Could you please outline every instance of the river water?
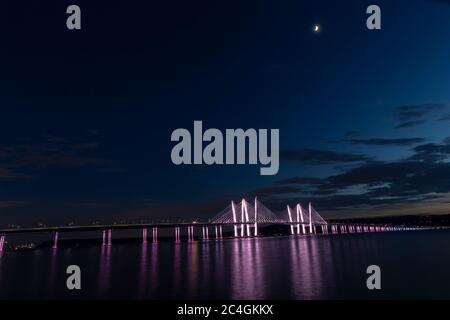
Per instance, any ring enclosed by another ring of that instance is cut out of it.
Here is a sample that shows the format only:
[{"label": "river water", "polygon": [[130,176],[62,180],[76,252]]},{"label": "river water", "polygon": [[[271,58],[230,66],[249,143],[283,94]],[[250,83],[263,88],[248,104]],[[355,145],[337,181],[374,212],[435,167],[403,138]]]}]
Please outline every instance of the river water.
[{"label": "river water", "polygon": [[[114,244],[110,247],[94,246],[52,249],[44,248],[26,252],[2,252],[0,258],[0,299],[367,299],[450,298],[450,230],[425,230],[398,232],[304,236],[298,237],[292,236],[251,239],[230,239],[226,240],[175,244],[170,242],[139,244]],[[78,265],[81,269],[82,290],[69,291],[66,287],[66,268],[70,265]],[[366,285],[367,274],[366,270],[369,265],[378,265],[381,269],[381,290],[369,291]]]}]

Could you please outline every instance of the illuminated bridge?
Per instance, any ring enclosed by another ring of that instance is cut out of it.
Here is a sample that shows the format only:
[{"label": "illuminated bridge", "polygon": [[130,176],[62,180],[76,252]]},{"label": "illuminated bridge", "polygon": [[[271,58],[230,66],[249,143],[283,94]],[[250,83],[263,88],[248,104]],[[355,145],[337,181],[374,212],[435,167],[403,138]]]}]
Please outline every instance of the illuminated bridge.
[{"label": "illuminated bridge", "polygon": [[163,229],[172,229],[174,241],[178,243],[185,239],[189,242],[200,240],[204,241],[211,240],[222,240],[227,230],[230,238],[236,238],[259,237],[258,227],[272,225],[285,225],[289,230],[291,235],[341,234],[348,233],[358,233],[379,232],[420,229],[420,227],[410,227],[386,225],[327,223],[309,202],[307,210],[300,203],[292,207],[288,205],[282,213],[277,215],[256,199],[250,202],[244,199],[237,203],[233,201],[217,215],[205,223],[179,223],[123,224],[76,226],[0,229],[0,251],[3,251],[6,241],[6,235],[11,234],[42,233],[51,232],[53,236],[53,248],[57,248],[60,234],[64,233],[86,231],[97,231],[101,232],[102,245],[107,246],[112,245],[113,230],[141,229],[142,235],[142,240],[145,244],[149,241],[158,244],[158,230]]}]

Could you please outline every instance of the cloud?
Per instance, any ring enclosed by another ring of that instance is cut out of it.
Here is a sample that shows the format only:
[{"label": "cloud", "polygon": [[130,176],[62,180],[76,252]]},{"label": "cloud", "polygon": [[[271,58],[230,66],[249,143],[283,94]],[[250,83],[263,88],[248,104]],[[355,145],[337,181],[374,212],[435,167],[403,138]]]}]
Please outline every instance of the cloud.
[{"label": "cloud", "polygon": [[30,176],[26,174],[17,172],[13,169],[9,168],[4,168],[0,167],[0,180],[14,180],[26,178],[29,178]]},{"label": "cloud", "polygon": [[[446,177],[450,176],[450,163],[431,164],[417,161],[400,161],[391,163],[367,164],[338,175],[331,176],[323,179],[320,183],[302,185],[303,188],[308,188],[309,194],[303,195],[304,199],[297,195],[291,201],[301,200],[310,201],[316,204],[322,209],[331,210],[337,210],[359,206],[371,206],[391,204],[403,204],[409,202],[415,202],[438,197],[439,193],[450,192],[450,180]],[[272,198],[281,198],[285,203],[290,201],[290,194],[272,194]],[[298,186],[294,183],[285,183],[283,187],[289,187],[293,190]],[[296,178],[302,180],[301,176]]]},{"label": "cloud", "polygon": [[[431,143],[419,145],[411,150],[415,153],[407,158],[390,162],[365,162],[342,173],[322,178],[297,176],[275,182],[271,187],[261,189],[261,199],[271,206],[281,210],[286,203],[299,201],[304,202],[312,201],[319,209],[334,214],[338,212],[345,214],[350,211],[354,214],[365,216],[369,213],[382,214],[387,211],[392,212],[411,212],[411,207],[418,206],[424,210],[423,202],[429,201],[442,214],[446,209],[438,203],[444,198],[448,198],[450,194],[450,146],[445,139],[443,144]],[[450,206],[446,212],[450,214]],[[258,189],[254,194],[258,194]],[[391,210],[395,206],[396,210]]]},{"label": "cloud", "polygon": [[345,136],[348,138],[354,138],[359,136],[362,134],[358,131],[347,131],[346,133],[345,131]]},{"label": "cloud", "polygon": [[399,138],[395,139],[377,138],[370,138],[368,139],[347,139],[336,141],[337,142],[345,142],[353,144],[373,145],[384,146],[408,146],[417,144],[422,143],[426,140],[422,138]]},{"label": "cloud", "polygon": [[404,105],[396,107],[394,111],[394,119],[399,122],[395,127],[397,129],[407,128],[416,126],[421,125],[427,122],[427,116],[434,113],[440,112],[446,109],[448,105],[445,103],[424,103],[426,104],[408,105]]},{"label": "cloud", "polygon": [[441,121],[449,121],[450,119],[450,114],[448,114],[444,116],[439,119]]},{"label": "cloud", "polygon": [[429,0],[432,2],[444,4],[450,4],[450,0]]},{"label": "cloud", "polygon": [[450,155],[450,145],[447,140],[443,140],[445,144],[438,144],[432,143],[420,145],[414,148],[415,154],[409,159],[430,162],[438,162],[443,161],[448,159]]},{"label": "cloud", "polygon": [[341,163],[350,162],[367,161],[371,159],[371,158],[365,155],[360,154],[348,153],[341,153],[327,150],[307,149],[295,149],[291,150],[282,150],[280,153],[281,159],[309,164],[319,165],[326,164]]},{"label": "cloud", "polygon": [[72,167],[95,166],[104,167],[110,165],[110,161],[105,159],[99,158],[91,153],[100,147],[98,142],[63,138],[45,134],[35,140],[30,139],[22,140],[20,144],[0,146],[0,180],[13,180],[32,177],[27,173],[30,169],[54,167]]},{"label": "cloud", "polygon": [[294,178],[290,178],[282,180],[277,181],[276,184],[288,184],[307,185],[317,185],[322,183],[322,179],[321,178],[309,177],[292,177]]},{"label": "cloud", "polygon": [[393,128],[398,129],[408,128],[421,125],[426,123],[428,121],[422,120],[418,120],[416,121],[409,121],[400,123]]},{"label": "cloud", "polygon": [[406,105],[400,106],[395,108],[394,115],[396,119],[403,122],[417,119],[422,118],[427,115],[444,109],[448,106],[444,103],[426,103],[428,104]]},{"label": "cloud", "polygon": [[24,205],[27,203],[23,201],[0,201],[0,209],[15,207]]},{"label": "cloud", "polygon": [[83,143],[75,144],[71,147],[74,149],[84,150],[85,149],[98,149],[100,147],[100,143],[96,142],[87,142]]}]

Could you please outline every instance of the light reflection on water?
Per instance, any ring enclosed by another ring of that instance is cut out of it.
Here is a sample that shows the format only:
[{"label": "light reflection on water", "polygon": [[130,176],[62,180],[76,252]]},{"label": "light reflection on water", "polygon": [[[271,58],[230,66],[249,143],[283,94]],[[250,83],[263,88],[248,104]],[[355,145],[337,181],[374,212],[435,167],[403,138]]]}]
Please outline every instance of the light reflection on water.
[{"label": "light reflection on water", "polygon": [[[98,299],[118,298],[123,299],[314,299],[379,298],[450,298],[450,277],[447,272],[450,267],[450,253],[442,249],[442,244],[450,240],[450,233],[446,231],[421,231],[417,232],[336,235],[309,237],[287,237],[234,239],[202,242],[123,244],[74,248],[42,249],[29,252],[14,253],[4,252],[0,258],[0,298],[53,299],[81,298]],[[369,264],[379,264],[382,270],[382,291],[374,292],[365,289],[366,269]],[[82,291],[70,291],[66,289],[66,268],[71,264],[80,265],[82,272]]]}]

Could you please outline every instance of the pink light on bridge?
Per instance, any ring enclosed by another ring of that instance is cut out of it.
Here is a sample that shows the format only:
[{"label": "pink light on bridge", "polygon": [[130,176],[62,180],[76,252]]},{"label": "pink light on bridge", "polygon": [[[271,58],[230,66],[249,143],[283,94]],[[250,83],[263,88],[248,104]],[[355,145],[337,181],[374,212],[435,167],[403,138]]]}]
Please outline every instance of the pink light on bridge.
[{"label": "pink light on bridge", "polygon": [[292,218],[291,207],[290,209],[289,205],[287,205],[288,211],[289,221],[291,225],[291,234],[294,234],[294,225],[292,223]]},{"label": "pink light on bridge", "polygon": [[300,211],[300,216],[302,224],[302,230],[303,234],[306,234],[306,231],[304,223],[303,209],[301,205],[299,204],[298,204]]},{"label": "pink light on bridge", "polygon": [[241,202],[241,237],[244,237],[245,234],[243,233],[245,232],[244,225],[242,222],[243,222],[245,218],[244,207],[244,198]]},{"label": "pink light on bridge", "polygon": [[106,244],[106,230],[103,230],[102,233],[102,245],[105,246]]},{"label": "pink light on bridge", "polygon": [[254,236],[257,237],[258,235],[258,223],[257,225],[258,217],[258,213],[257,198],[255,197],[254,205],[255,209],[255,215],[254,232]]},{"label": "pink light on bridge", "polygon": [[294,233],[294,227],[292,223],[293,222],[292,220],[292,216],[291,211],[289,205],[287,205],[288,215],[290,224],[291,234],[292,236]]},{"label": "pink light on bridge", "polygon": [[54,233],[53,244],[52,248],[55,249],[57,249],[58,239],[59,235],[58,231],[55,231]]},{"label": "pink light on bridge", "polygon": [[300,209],[301,211],[300,207],[302,207],[298,204],[297,203],[296,210],[296,214],[297,230],[297,234],[300,234],[300,223],[299,225],[300,219]]},{"label": "pink light on bridge", "polygon": [[248,209],[246,203],[246,201],[245,200],[241,200],[243,201],[243,206],[245,214],[245,220],[246,224],[247,236],[250,236],[250,229],[249,220]]},{"label": "pink light on bridge", "polygon": [[108,246],[111,246],[112,244],[112,231],[110,228],[108,231]]},{"label": "pink light on bridge", "polygon": [[188,234],[188,241],[190,242],[194,241],[194,230],[193,228],[195,227],[191,226],[188,226],[188,230],[187,228]]}]

